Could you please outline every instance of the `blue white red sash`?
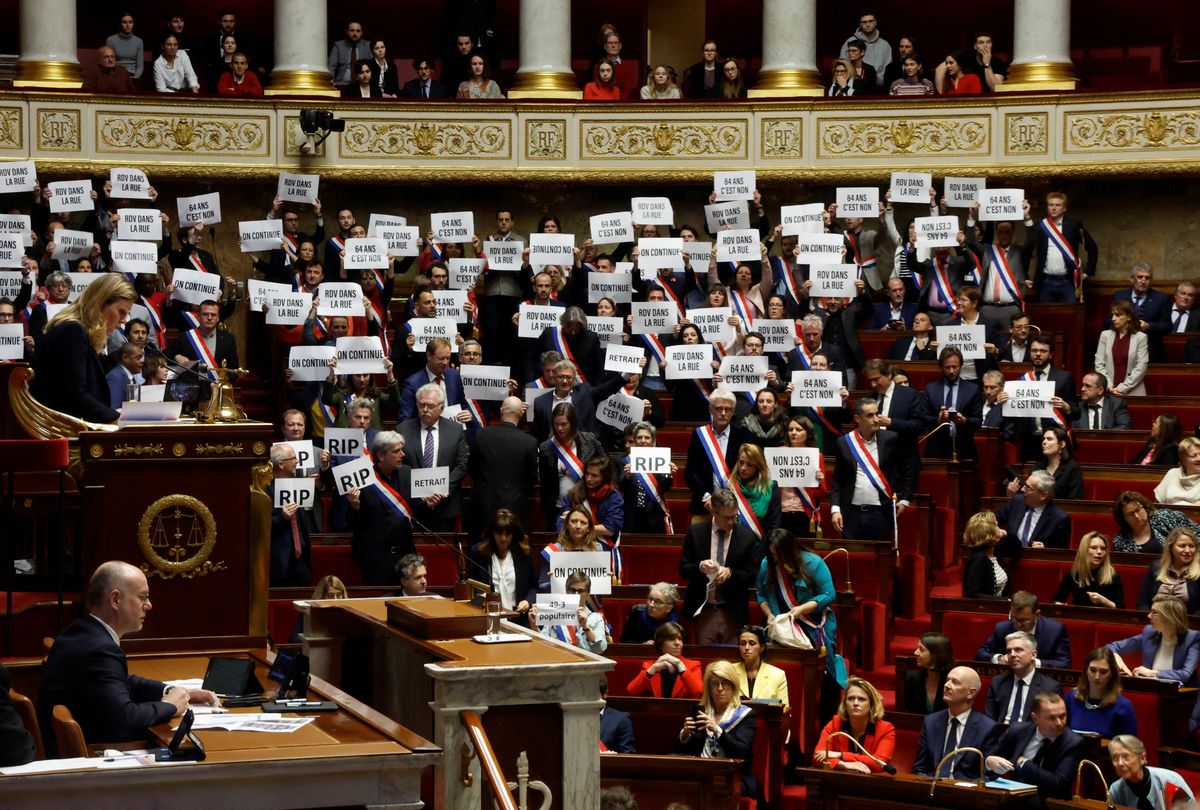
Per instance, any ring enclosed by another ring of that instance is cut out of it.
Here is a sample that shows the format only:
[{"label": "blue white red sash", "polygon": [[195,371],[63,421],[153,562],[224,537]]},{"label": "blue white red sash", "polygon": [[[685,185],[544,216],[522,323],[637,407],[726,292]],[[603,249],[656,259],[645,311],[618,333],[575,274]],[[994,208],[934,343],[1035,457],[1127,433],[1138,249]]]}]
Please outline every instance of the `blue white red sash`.
[{"label": "blue white red sash", "polygon": [[867,270],[875,271],[877,261],[874,255],[862,259],[857,240],[853,235],[847,232],[845,235],[851,246],[855,264],[859,267],[859,277],[862,277]]},{"label": "blue white red sash", "polygon": [[191,329],[185,333],[184,337],[194,352],[198,360],[208,366],[207,376],[212,380],[218,380],[217,369],[218,367],[214,355],[209,349],[204,339],[200,335],[198,329]]},{"label": "blue white red sash", "polygon": [[431,256],[434,262],[439,262],[443,261],[444,251],[442,244],[435,240],[430,240],[429,244]]},{"label": "blue white red sash", "polygon": [[380,337],[381,343],[385,356],[390,356],[390,343],[387,334],[388,331],[386,321],[381,304],[378,300],[378,296],[372,295],[367,300],[366,314],[369,321],[373,322],[377,328],[377,335]]},{"label": "blue white red sash", "polygon": [[289,265],[293,263],[297,260],[298,256],[299,241],[297,237],[284,232],[282,242],[282,247],[285,257],[285,265]]},{"label": "blue white red sash", "polygon": [[325,419],[327,426],[331,427],[335,426],[337,418],[337,409],[327,404],[318,396],[317,401],[321,412]]},{"label": "blue white red sash", "polygon": [[412,517],[411,509],[404,497],[387,483],[376,468],[375,473],[375,483],[381,500],[387,508],[397,515],[411,521]]},{"label": "blue white red sash", "polygon": [[557,438],[552,436],[550,440],[552,448],[566,472],[573,480],[578,481],[582,479],[584,474],[584,465],[575,453],[560,442]]},{"label": "blue white red sash", "polygon": [[339,256],[344,253],[345,247],[345,239],[339,235],[335,235],[327,240],[327,249],[332,248]]},{"label": "blue white red sash", "polygon": [[1077,254],[1060,230],[1050,218],[1044,218],[1040,223],[1040,227],[1050,241],[1062,254],[1067,267],[1073,271],[1073,280],[1077,289],[1081,284],[1079,261]]},{"label": "blue white red sash", "polygon": [[[1070,423],[1065,414],[1058,408],[1053,408],[1054,420],[1059,423],[1073,440],[1073,434]],[[1038,381],[1036,374],[1032,369],[1023,375],[1022,379],[1028,381]]]},{"label": "blue white red sash", "polygon": [[292,282],[293,292],[306,292],[302,275],[299,271],[292,274]]},{"label": "blue white red sash", "polygon": [[194,329],[198,328],[200,325],[197,315],[189,310],[183,310],[181,313],[182,320],[187,324],[189,328]]},{"label": "blue white red sash", "polygon": [[982,288],[983,284],[983,267],[979,258],[974,251],[968,249],[966,252],[972,260],[973,268],[970,272],[971,277],[975,286]]},{"label": "blue white red sash", "polygon": [[680,317],[682,318],[686,315],[684,307],[677,293],[672,288],[669,282],[663,280],[661,276],[655,276],[655,282],[664,292],[666,298],[676,305]]},{"label": "blue white red sash", "polygon": [[774,272],[782,277],[784,288],[796,306],[800,307],[800,297],[792,269],[786,261],[781,257],[772,257],[770,260],[773,266]]},{"label": "blue white red sash", "polygon": [[846,437],[847,446],[858,466],[864,473],[870,482],[886,499],[890,504],[892,510],[893,536],[893,547],[898,549],[898,519],[895,496],[891,487],[875,459],[870,453],[858,430],[853,430]]},{"label": "blue white red sash", "polygon": [[166,331],[161,317],[156,308],[149,299],[143,296],[141,300],[142,305],[147,311],[151,327],[154,331],[157,343],[160,349],[165,348],[165,341]]},{"label": "blue white red sash", "polygon": [[730,302],[735,313],[742,319],[748,331],[752,328],[755,310],[755,306],[744,293],[730,287],[729,294]]},{"label": "blue white red sash", "polygon": [[808,350],[806,344],[802,342],[796,346],[794,352],[804,370],[811,370],[811,364],[813,353]]},{"label": "blue white red sash", "polygon": [[744,524],[760,538],[764,537],[760,521],[754,513],[739,486],[732,482],[731,473],[711,425],[701,425],[696,430],[701,446],[709,460],[713,472],[722,488],[730,490],[734,495],[737,501],[739,514]]},{"label": "blue white red sash", "polygon": [[660,339],[657,335],[649,334],[644,334],[640,336],[650,352],[652,356],[657,362],[661,369],[666,360],[665,348]]},{"label": "blue white red sash", "polygon": [[667,534],[674,534],[674,530],[668,507],[656,476],[652,474],[638,472],[634,474],[635,479],[648,498],[656,504],[663,511],[665,530]]},{"label": "blue white red sash", "polygon": [[211,272],[201,261],[198,255],[194,252],[188,255],[188,259],[190,263],[198,272],[209,273]]},{"label": "blue white red sash", "polygon": [[946,268],[936,256],[933,262],[934,270],[932,280],[934,290],[942,301],[947,304],[949,313],[953,316],[958,316],[958,309],[956,297]]},{"label": "blue white red sash", "polygon": [[817,422],[825,428],[829,430],[835,435],[842,435],[842,430],[828,418],[825,413],[825,407],[821,406],[806,406],[813,415]]},{"label": "blue white red sash", "polygon": [[819,524],[820,515],[818,505],[815,500],[809,492],[808,488],[800,487],[795,488],[802,510],[809,518],[811,522]]},{"label": "blue white red sash", "polygon": [[[35,305],[33,298],[27,303],[22,312],[23,318],[27,323],[30,319]],[[44,307],[46,302],[38,300],[37,305]]]},{"label": "blue white red sash", "polygon": [[484,413],[478,401],[471,399],[465,399],[465,406],[475,422],[479,427],[483,427],[487,426],[487,421]]},{"label": "blue white red sash", "polygon": [[[1004,285],[1016,305],[1024,310],[1024,302],[1019,285],[1008,261],[1005,250],[993,244],[988,247],[990,262],[990,267],[994,278]],[[999,303],[999,295],[995,294],[993,303]]]},{"label": "blue white red sash", "polygon": [[562,326],[551,327],[551,337],[557,351],[566,359],[575,364],[576,374],[580,381],[586,382],[586,378],[581,369],[562,332]]},{"label": "blue white red sash", "polygon": [[539,377],[530,383],[528,387],[538,390],[546,389],[552,387],[552,384],[544,381],[542,377]]}]

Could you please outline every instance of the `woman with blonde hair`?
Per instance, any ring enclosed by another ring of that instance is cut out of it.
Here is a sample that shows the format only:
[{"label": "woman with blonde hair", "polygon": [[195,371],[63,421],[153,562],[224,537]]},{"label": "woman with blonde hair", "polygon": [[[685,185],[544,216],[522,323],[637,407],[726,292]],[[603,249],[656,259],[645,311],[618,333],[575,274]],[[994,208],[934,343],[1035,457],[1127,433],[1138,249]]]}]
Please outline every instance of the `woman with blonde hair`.
[{"label": "woman with blonde hair", "polygon": [[[895,745],[895,727],[883,719],[884,709],[882,696],[872,684],[860,677],[849,677],[837,715],[823,728],[813,753],[813,761],[819,766],[823,764],[830,768],[867,774],[881,772],[883,768],[876,759],[887,763],[891,760]],[[862,754],[843,737],[830,738],[836,731],[855,737],[874,758]]]},{"label": "woman with blonde hair", "polygon": [[1190,435],[1178,443],[1179,466],[1169,469],[1154,490],[1155,499],[1159,504],[1200,506],[1200,439]]},{"label": "woman with blonde hair", "polygon": [[338,577],[334,575],[326,575],[318,582],[313,594],[313,599],[344,599],[348,598],[348,591],[342,580]]},{"label": "woman with blonde hair", "polygon": [[1124,593],[1120,575],[1112,566],[1108,538],[1100,532],[1092,531],[1082,537],[1071,569],[1065,573],[1052,601],[1058,604],[1065,604],[1069,595],[1073,604],[1085,606],[1095,605],[1108,608],[1124,609]]},{"label": "woman with blonde hair", "polygon": [[993,599],[1007,597],[1011,592],[1008,576],[995,555],[996,546],[1008,532],[999,528],[994,513],[986,511],[974,514],[968,521],[963,536],[963,545],[972,551],[965,564],[962,582],[963,598],[982,598]]},{"label": "woman with blonde hair", "polygon": [[699,709],[685,718],[683,727],[679,734],[677,750],[681,753],[707,758],[725,758],[742,759],[742,796],[756,796],[756,785],[751,762],[756,726],[751,709],[741,703],[734,664],[720,659],[709,664],[705,671],[703,682],[704,687]]},{"label": "woman with blonde hair", "polygon": [[117,421],[118,411],[110,406],[110,394],[100,353],[105,348],[109,335],[121,326],[138,296],[133,286],[122,273],[105,273],[87,286],[77,299],[55,315],[38,343],[34,363],[35,374],[31,386],[31,395],[46,407],[93,422],[110,423]]},{"label": "woman with blonde hair", "polygon": [[769,469],[762,450],[757,444],[745,443],[740,448],[734,470],[734,481],[759,523],[760,528],[759,537],[765,537],[772,531],[780,527],[782,522],[781,498],[778,485],[771,479]]},{"label": "woman with blonde hair", "polygon": [[[1200,632],[1188,629],[1188,617],[1183,603],[1173,595],[1159,594],[1154,599],[1148,614],[1149,622],[1138,635],[1109,643],[1105,646],[1115,653],[1118,670],[1125,676],[1174,680],[1185,686],[1194,686],[1196,668],[1200,661]],[[1140,651],[1142,664],[1131,669],[1120,656]]]},{"label": "woman with blonde hair", "polygon": [[641,89],[640,94],[641,100],[677,100],[681,98],[680,88],[672,81],[670,69],[666,65],[661,64],[654,66],[649,74],[645,85]]},{"label": "woman with blonde hair", "polygon": [[1138,609],[1149,609],[1153,598],[1159,595],[1169,595],[1178,598],[1186,606],[1186,613],[1200,612],[1200,556],[1197,552],[1200,545],[1196,532],[1189,527],[1181,526],[1171,531],[1167,538],[1160,559],[1149,566],[1139,591]]}]

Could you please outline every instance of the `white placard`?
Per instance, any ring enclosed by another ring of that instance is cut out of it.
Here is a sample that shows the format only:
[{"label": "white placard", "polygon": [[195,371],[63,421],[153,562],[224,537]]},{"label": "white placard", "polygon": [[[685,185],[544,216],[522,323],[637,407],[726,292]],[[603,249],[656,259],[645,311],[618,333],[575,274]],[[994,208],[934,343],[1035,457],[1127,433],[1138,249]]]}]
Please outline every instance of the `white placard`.
[{"label": "white placard", "polygon": [[[414,352],[424,352],[429,341],[438,338],[443,338],[449,341],[453,349],[457,348],[455,338],[457,331],[457,324],[452,318],[411,318],[407,322],[414,337],[414,344],[412,348]],[[405,337],[401,333],[400,340]]]},{"label": "white placard", "polygon": [[683,241],[681,244],[683,254],[685,258],[694,268],[698,265],[706,272],[710,259],[713,245],[712,242],[695,242]]},{"label": "white placard", "polygon": [[386,357],[379,336],[362,336],[360,337],[342,337],[337,339],[336,344],[337,371],[339,374],[386,373],[385,361]]},{"label": "white placard", "polygon": [[108,196],[113,199],[150,199],[149,190],[150,186],[147,176],[143,171],[133,168],[121,167],[110,169],[110,182],[111,190]]},{"label": "white placard", "polygon": [[118,210],[116,238],[122,240],[161,241],[163,236],[161,215],[159,211],[152,209],[136,209],[124,208]]},{"label": "white placard", "polygon": [[135,423],[170,422],[179,420],[182,410],[182,402],[161,402],[142,401],[138,402],[126,402],[122,404],[118,424]]},{"label": "white placard", "polygon": [[695,325],[707,342],[728,342],[732,337],[732,329],[728,323],[728,319],[733,315],[732,307],[707,307],[688,310],[687,317],[690,322]]},{"label": "white placard", "polygon": [[375,237],[383,240],[387,247],[388,256],[392,258],[418,256],[421,250],[421,239],[418,226],[404,226],[378,225]]},{"label": "white placard", "polygon": [[722,385],[734,392],[756,392],[766,387],[765,375],[769,367],[769,362],[767,356],[737,356],[727,355],[722,359],[719,371],[723,378]]},{"label": "white placard", "polygon": [[684,266],[682,250],[683,239],[674,237],[638,238],[638,267],[643,270],[658,270],[662,268],[668,268],[674,270],[683,270]]},{"label": "white placard", "polygon": [[958,245],[957,234],[960,229],[958,216],[938,216],[936,217],[919,217],[914,220],[917,231],[917,247],[954,247]]},{"label": "white placard", "polygon": [[725,229],[750,229],[749,209],[747,200],[738,200],[731,202],[718,203],[704,206],[707,227],[709,231],[715,233]]},{"label": "white placard", "polygon": [[[68,302],[76,300],[83,292],[86,288],[103,276],[103,273],[84,273],[68,272],[66,275],[70,278],[71,286],[71,290],[68,298]],[[13,237],[5,237],[9,240]]]},{"label": "white placard", "polygon": [[537,623],[541,627],[567,627],[578,626],[578,610],[580,606],[580,597],[574,594],[558,593],[538,593],[536,597]]},{"label": "white placard", "polygon": [[93,210],[94,202],[91,197],[92,185],[90,180],[51,182],[46,186],[51,192],[49,203],[51,213],[82,211]]},{"label": "white placard", "polygon": [[465,308],[468,298],[468,290],[437,290],[433,292],[438,317],[452,318],[458,324],[467,323],[469,318]]},{"label": "white placard", "polygon": [[450,289],[467,290],[472,288],[484,270],[486,260],[481,258],[475,259],[452,258],[447,261],[448,279],[448,285]]},{"label": "white placard", "polygon": [[605,347],[605,355],[604,370],[620,373],[641,374],[643,370],[643,362],[645,358],[645,349],[637,346],[627,346],[615,343],[607,343]]},{"label": "white placard", "polygon": [[20,268],[25,254],[25,248],[19,235],[13,234],[2,234],[0,238],[0,268]]},{"label": "white placard", "polygon": [[275,297],[292,293],[292,285],[281,282],[270,282],[251,278],[247,280],[247,294],[249,299],[251,312],[262,312],[263,307],[270,305]]},{"label": "white placard", "polygon": [[658,335],[672,332],[679,319],[679,309],[674,303],[667,301],[661,302],[633,302],[631,306],[633,318],[632,329],[632,334],[651,334]]},{"label": "white placard", "polygon": [[561,307],[523,303],[519,305],[518,336],[522,338],[538,338],[547,327],[559,326],[559,320],[565,310]]},{"label": "white placard", "polygon": [[634,197],[631,201],[631,220],[638,225],[661,225],[670,226],[674,224],[673,205],[668,197]]},{"label": "white placard", "polygon": [[37,182],[37,174],[35,165],[33,161],[20,161],[16,162],[7,162],[0,164],[0,193],[9,193],[34,190]]},{"label": "white placard", "polygon": [[381,237],[382,235],[377,230],[380,226],[393,227],[391,228],[404,227],[408,225],[406,217],[397,215],[370,213],[367,231],[367,237]]},{"label": "white placard", "polygon": [[144,384],[139,389],[140,402],[149,402],[160,403],[165,401],[166,390],[167,386],[163,384],[150,385]]},{"label": "white placard", "polygon": [[212,225],[221,223],[221,205],[219,191],[206,194],[177,198],[177,205],[178,220],[183,227],[189,227],[197,224]]},{"label": "white placard", "polygon": [[362,454],[366,446],[365,430],[358,428],[342,428],[328,427],[324,435],[324,448],[334,457],[350,457]]},{"label": "white placard", "polygon": [[618,391],[603,402],[597,405],[596,414],[597,422],[622,430],[629,425],[642,419],[644,412],[644,404],[643,400],[627,395],[622,391]]},{"label": "white placard", "polygon": [[948,207],[957,208],[969,208],[977,202],[979,193],[986,188],[986,179],[980,178],[945,177],[943,199]]},{"label": "white placard", "polygon": [[495,401],[503,401],[509,394],[508,382],[511,375],[510,366],[486,365],[461,365],[459,371],[465,394],[468,399]]},{"label": "white placard", "polygon": [[924,204],[928,204],[930,199],[929,191],[932,187],[932,173],[892,171],[891,176],[891,203],[902,202]]},{"label": "white placard", "polygon": [[1002,405],[1002,415],[1006,417],[1055,417],[1054,410],[1051,400],[1054,396],[1054,381],[1041,381],[1017,380],[1004,382],[1004,390],[1009,397]]},{"label": "white placard", "polygon": [[817,371],[793,370],[791,376],[793,388],[790,405],[794,407],[812,406],[817,407],[839,407],[843,404],[840,392],[842,385],[842,374],[837,371]]},{"label": "white placard", "polygon": [[759,261],[761,257],[761,248],[758,231],[751,229],[721,231],[717,235],[717,253],[716,258],[718,262],[734,262]]},{"label": "white placard", "polygon": [[295,174],[287,172],[280,172],[277,187],[277,197],[283,201],[310,204],[318,198],[320,175],[300,174]]},{"label": "white placard", "polygon": [[712,363],[713,357],[711,344],[699,344],[695,345],[678,345],[666,347],[665,363],[665,379],[670,380],[687,380],[691,379],[706,380],[711,380],[713,373]]},{"label": "white placard", "polygon": [[613,273],[591,272],[587,274],[588,292],[588,303],[597,303],[603,298],[609,298],[616,304],[627,304],[632,303],[632,273]]},{"label": "white placard", "polygon": [[573,572],[582,571],[590,578],[590,595],[610,595],[612,591],[612,576],[611,555],[608,551],[594,552],[565,551],[549,553],[549,576],[551,584],[551,593],[562,594],[566,593],[566,581]]},{"label": "white placard", "polygon": [[[279,442],[290,447],[295,451],[297,458],[297,473],[311,474],[316,472],[318,467],[318,456],[312,440],[296,440]],[[146,388],[143,386],[143,393]]]},{"label": "white placard", "polygon": [[431,214],[431,230],[435,240],[450,243],[465,243],[471,241],[475,233],[473,215],[472,211],[460,211],[458,212],[443,212]]},{"label": "white placard", "polygon": [[631,242],[635,239],[632,216],[629,211],[623,211],[591,216],[589,220],[591,237],[592,241],[597,244],[609,244],[623,242]]},{"label": "white placard", "polygon": [[542,388],[526,387],[524,391],[524,398],[526,405],[525,421],[531,423],[534,421],[534,408],[536,400],[541,396],[551,393],[554,388]]},{"label": "white placard", "polygon": [[46,311],[46,321],[47,323],[51,322],[58,313],[65,309],[68,305],[67,303],[55,304],[47,300],[43,305]]},{"label": "white placard", "polygon": [[1012,221],[1024,219],[1024,213],[1021,206],[1024,201],[1024,191],[1020,189],[984,189],[979,192],[979,221]]},{"label": "white placard", "polygon": [[824,232],[824,222],[823,217],[826,206],[822,203],[813,203],[809,204],[787,205],[781,207],[781,222],[783,226],[782,235],[786,236],[804,234],[818,234]]},{"label": "white placard", "polygon": [[[153,243],[146,242],[113,240],[109,244],[109,251],[117,272],[154,275],[158,273],[158,246]],[[208,275],[196,271],[200,275]]]},{"label": "white placard", "polygon": [[367,238],[349,238],[345,240],[344,251],[342,255],[343,267],[347,269],[386,269],[389,264],[389,245],[383,238],[371,237]]},{"label": "white placard", "polygon": [[529,262],[535,269],[551,264],[569,267],[574,263],[574,250],[575,242],[573,234],[553,233],[536,233],[530,235],[529,242],[530,247]]},{"label": "white placard", "polygon": [[772,480],[782,487],[797,487],[802,488],[818,486],[817,474],[821,467],[821,450],[815,447],[805,447],[801,448],[763,448]]},{"label": "white placard", "polygon": [[857,278],[858,268],[855,264],[815,264],[810,267],[809,280],[813,283],[808,294],[813,297],[845,297],[852,298],[857,295],[855,282]]},{"label": "white placard", "polygon": [[292,346],[289,353],[288,366],[292,372],[291,381],[296,382],[321,382],[329,377],[329,361],[336,355],[336,348],[332,346]]},{"label": "white placard", "polygon": [[6,272],[0,272],[0,298],[7,298],[14,301],[20,295],[22,286],[25,279],[20,272]]},{"label": "white placard", "polygon": [[315,487],[316,481],[311,478],[303,477],[301,478],[274,478],[273,483],[273,509],[280,509],[286,505],[295,504],[304,509],[311,507],[315,502]]},{"label": "white placard", "polygon": [[248,221],[239,221],[239,239],[240,249],[242,253],[281,249],[283,238],[282,221],[278,219],[270,220]]},{"label": "white placard", "polygon": [[670,474],[671,448],[667,447],[635,447],[630,448],[630,465],[632,473],[658,474]]},{"label": "white placard", "polygon": [[269,302],[265,320],[265,325],[292,326],[301,326],[305,323],[312,308],[312,294],[307,292],[300,292],[296,293],[289,291],[273,297]]},{"label": "white placard", "polygon": [[[0,234],[12,234],[21,238],[23,246],[28,247],[32,245],[31,215],[14,214],[12,215],[0,215]],[[56,233],[56,243],[58,238]],[[90,239],[88,247],[90,248]],[[60,234],[62,229],[59,229]]]},{"label": "white placard", "polygon": [[170,297],[188,304],[200,304],[208,300],[217,300],[220,295],[220,276],[215,274],[181,268],[173,269],[172,282],[175,288]]},{"label": "white placard", "polygon": [[832,233],[802,233],[797,235],[797,250],[796,263],[809,265],[826,264],[840,264],[842,260],[842,250],[844,243],[844,235]]},{"label": "white placard", "polygon": [[836,191],[837,216],[841,218],[852,217],[878,217],[879,191],[878,187],[839,187]]},{"label": "white placard", "polygon": [[588,330],[596,334],[601,341],[609,343],[623,343],[622,337],[625,323],[625,319],[618,316],[588,316]]},{"label": "white placard", "polygon": [[752,170],[742,170],[738,171],[722,171],[714,172],[714,192],[718,201],[749,200],[753,198],[756,187],[756,172]]},{"label": "white placard", "polygon": [[[94,243],[94,234],[84,231],[79,231],[60,228],[54,232],[53,239],[55,246],[53,258],[57,259],[76,260],[89,255]],[[154,262],[158,261],[155,247],[150,245],[150,252],[154,257]],[[109,246],[129,244],[124,242],[111,241]],[[139,272],[122,268],[117,268],[125,272]],[[140,272],[156,272],[156,268]]]},{"label": "white placard", "polygon": [[517,240],[486,240],[483,245],[489,271],[502,272],[518,272],[521,268],[523,256],[524,244]]},{"label": "white placard", "polygon": [[962,352],[964,360],[973,360],[984,359],[986,355],[984,346],[986,339],[986,328],[982,325],[956,325],[952,326],[936,326],[936,337],[939,352],[950,346],[955,346]]},{"label": "white placard", "polygon": [[349,282],[326,282],[318,285],[317,296],[319,300],[318,315],[354,317],[365,317],[365,308],[363,300],[363,292],[360,284]]},{"label": "white placard", "polygon": [[795,340],[797,336],[797,321],[790,319],[754,319],[753,330],[762,334],[764,338],[764,352],[787,352],[795,349]]},{"label": "white placard", "polygon": [[425,498],[440,495],[449,497],[449,466],[443,466],[426,468],[412,468],[410,480],[410,492],[412,499]]},{"label": "white placard", "polygon": [[374,484],[376,480],[374,472],[372,458],[364,455],[354,458],[346,463],[334,466],[330,469],[338,495],[345,495],[352,489],[357,488],[361,490],[367,486]]},{"label": "white placard", "polygon": [[24,356],[24,325],[19,323],[0,324],[0,360],[22,360]]}]

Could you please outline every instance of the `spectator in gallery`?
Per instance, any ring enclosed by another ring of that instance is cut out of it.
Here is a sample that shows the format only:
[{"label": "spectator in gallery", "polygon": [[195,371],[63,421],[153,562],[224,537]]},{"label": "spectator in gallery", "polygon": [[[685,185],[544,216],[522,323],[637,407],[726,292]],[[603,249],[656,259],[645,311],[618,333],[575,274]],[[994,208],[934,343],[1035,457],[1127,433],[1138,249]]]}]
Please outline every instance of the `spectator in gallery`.
[{"label": "spectator in gallery", "polygon": [[372,70],[368,61],[363,60],[356,63],[354,70],[354,81],[343,87],[342,94],[343,98],[366,99],[382,98],[379,86],[372,81]]},{"label": "spectator in gallery", "polygon": [[[233,55],[239,51],[237,37],[233,34],[226,34],[222,36],[220,57],[202,68],[205,75],[206,87],[216,89],[222,76],[231,71]],[[180,48],[180,52],[185,52]]]},{"label": "spectator in gallery", "polygon": [[959,51],[947,55],[942,65],[935,73],[935,80],[938,91],[941,95],[955,95],[978,94],[982,92],[980,82],[977,76],[972,73],[965,73],[962,67],[963,61],[963,56]]},{"label": "spectator in gallery", "polygon": [[889,85],[891,96],[933,96],[936,92],[933,83],[924,77],[924,68],[919,58],[915,53],[903,58],[901,77]]},{"label": "spectator in gallery", "polygon": [[[621,58],[622,42],[619,32],[610,24],[606,24],[602,29],[603,54],[599,55],[593,64],[598,64],[600,56],[606,57],[614,67],[614,82],[621,91],[621,99],[632,99],[637,96],[641,83],[635,62]],[[597,75],[593,69],[593,76]]]},{"label": "spectator in gallery", "polygon": [[903,35],[898,39],[893,58],[884,68],[882,72],[882,87],[889,88],[897,81],[903,79],[903,65],[906,59],[915,53],[915,41],[911,36]]},{"label": "spectator in gallery", "polygon": [[222,75],[217,86],[218,93],[222,95],[230,95],[250,97],[262,97],[265,93],[256,75],[249,70],[248,59],[246,55],[240,51],[235,53],[230,64],[230,70]]},{"label": "spectator in gallery", "polygon": [[359,21],[350,21],[347,26],[345,38],[335,42],[331,48],[328,61],[328,67],[335,86],[344,88],[352,84],[354,77],[352,70],[356,72],[359,64],[372,58],[371,50],[367,41],[363,40],[363,27]]},{"label": "spectator in gallery", "polygon": [[378,39],[373,41],[371,47],[373,57],[369,61],[372,73],[372,82],[378,86],[383,98],[395,98],[399,96],[400,92],[396,68],[392,60],[388,57],[386,44],[384,40]]},{"label": "spectator in gallery", "polygon": [[640,94],[641,100],[677,100],[682,97],[679,89],[672,79],[670,71],[666,65],[660,64],[655,66],[649,75],[646,83],[641,89]]},{"label": "spectator in gallery", "polygon": [[597,64],[595,70],[595,80],[586,84],[583,93],[584,100],[607,101],[621,101],[621,88],[614,83],[614,66],[608,58],[604,57]]},{"label": "spectator in gallery", "polygon": [[154,78],[156,91],[160,93],[179,93],[190,92],[197,95],[200,91],[200,84],[187,54],[179,51],[178,39],[172,34],[168,34],[162,41],[162,54],[154,61]]},{"label": "spectator in gallery", "polygon": [[720,98],[722,94],[722,83],[721,68],[718,58],[719,50],[715,40],[706,40],[702,46],[702,59],[687,69],[684,74],[684,81],[687,97],[695,99],[708,98]]},{"label": "spectator in gallery", "polygon": [[430,58],[418,57],[412,61],[412,67],[417,76],[404,84],[401,95],[405,98],[440,99],[448,98],[450,94],[444,82],[433,78],[434,62]]},{"label": "spectator in gallery", "polygon": [[880,81],[876,68],[864,60],[866,49],[866,43],[857,39],[848,41],[844,47],[846,54],[843,58],[849,61],[851,68],[849,77],[855,81],[861,95],[873,95]]},{"label": "spectator in gallery", "polygon": [[137,92],[132,75],[122,66],[118,64],[115,50],[106,44],[97,50],[97,63],[94,69],[87,71],[82,88],[83,92],[106,94],[132,94]]},{"label": "spectator in gallery", "polygon": [[865,12],[860,16],[859,27],[843,44],[839,55],[844,58],[849,57],[851,44],[856,41],[862,44],[864,52],[864,61],[872,67],[876,75],[883,76],[887,66],[893,59],[892,46],[879,34],[877,16],[871,12]]},{"label": "spectator in gallery", "polygon": [[743,79],[741,69],[737,61],[731,58],[723,62],[722,71],[723,75],[722,84],[722,97],[728,99],[747,98],[748,91]]},{"label": "spectator in gallery", "polygon": [[119,31],[107,38],[105,45],[115,51],[117,64],[125,69],[135,80],[140,79],[144,71],[144,44],[141,38],[133,34],[135,23],[133,15],[129,13],[123,13],[119,19]]},{"label": "spectator in gallery", "polygon": [[833,80],[826,92],[828,97],[865,95],[866,92],[858,80],[853,78],[853,69],[848,59],[839,59],[834,61],[832,72]]},{"label": "spectator in gallery", "polygon": [[469,77],[458,85],[457,98],[462,99],[501,99],[505,97],[497,83],[488,77],[489,70],[486,58],[481,53],[474,53],[469,60]]},{"label": "spectator in gallery", "polygon": [[993,92],[997,86],[1003,83],[1006,79],[1008,66],[1005,61],[993,55],[993,43],[991,34],[986,31],[980,31],[975,34],[972,58],[967,60],[964,69],[976,75],[979,79],[983,93]]}]

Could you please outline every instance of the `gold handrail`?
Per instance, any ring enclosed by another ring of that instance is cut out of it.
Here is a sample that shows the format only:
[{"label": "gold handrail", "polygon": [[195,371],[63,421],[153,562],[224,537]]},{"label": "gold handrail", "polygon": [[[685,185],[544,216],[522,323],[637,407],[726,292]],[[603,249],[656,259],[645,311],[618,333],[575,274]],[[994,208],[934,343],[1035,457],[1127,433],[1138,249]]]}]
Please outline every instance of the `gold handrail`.
[{"label": "gold handrail", "polygon": [[118,425],[94,423],[51,409],[34,399],[28,387],[34,376],[34,371],[26,366],[19,366],[12,371],[9,377],[9,402],[22,429],[33,439],[77,438],[82,431],[115,431]]},{"label": "gold handrail", "polygon": [[460,717],[471,739],[480,762],[490,784],[493,799],[500,810],[517,810],[517,806],[508,788],[508,782],[496,757],[478,713],[470,710],[461,710]]}]

